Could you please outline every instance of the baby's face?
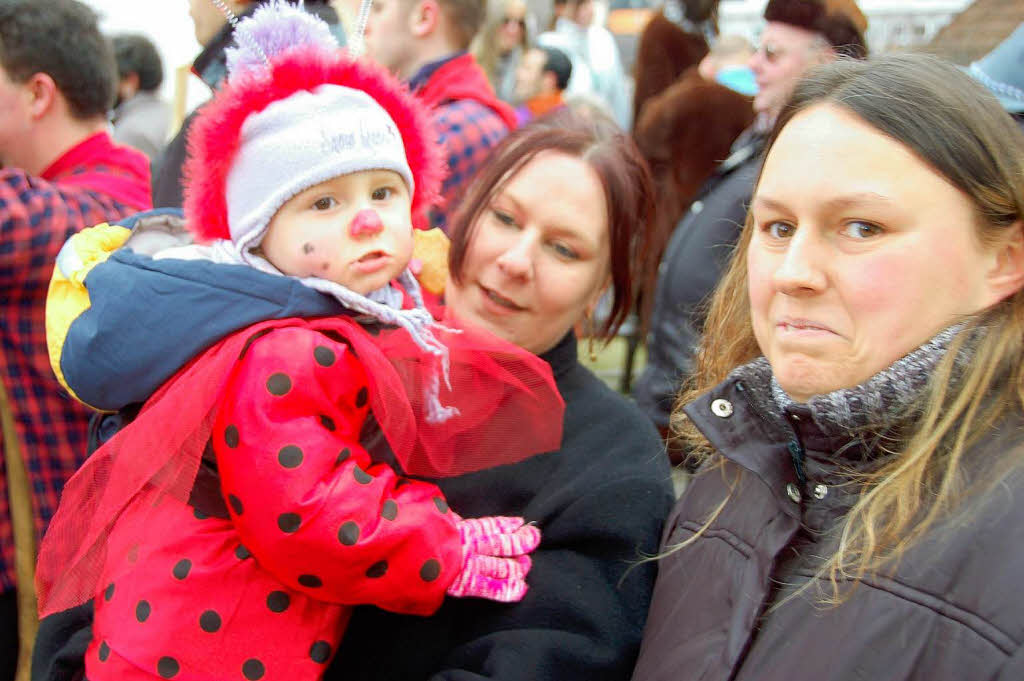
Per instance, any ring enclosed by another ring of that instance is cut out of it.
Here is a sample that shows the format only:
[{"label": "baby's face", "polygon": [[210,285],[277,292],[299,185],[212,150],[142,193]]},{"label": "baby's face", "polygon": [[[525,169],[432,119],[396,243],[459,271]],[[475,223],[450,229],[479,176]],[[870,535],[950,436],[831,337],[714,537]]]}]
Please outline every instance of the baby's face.
[{"label": "baby's face", "polygon": [[314,276],[335,282],[363,295],[380,288],[399,275],[409,262],[412,252],[411,196],[402,177],[393,171],[369,170],[339,176],[308,188],[287,201],[272,218],[260,246],[265,257],[284,274],[300,277]]}]

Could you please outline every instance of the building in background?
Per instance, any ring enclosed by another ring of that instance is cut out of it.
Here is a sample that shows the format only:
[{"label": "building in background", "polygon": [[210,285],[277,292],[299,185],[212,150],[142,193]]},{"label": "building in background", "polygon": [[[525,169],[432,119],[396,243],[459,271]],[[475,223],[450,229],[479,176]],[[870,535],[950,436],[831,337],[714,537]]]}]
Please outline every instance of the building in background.
[{"label": "building in background", "polygon": [[[928,45],[942,29],[971,4],[970,0],[859,0],[858,5],[869,21],[866,37],[871,53],[915,49]],[[721,33],[742,35],[757,44],[758,32],[763,23],[761,19],[766,0],[721,0],[719,24]],[[1005,4],[1024,5],[1020,0],[1001,0]],[[1014,28],[1015,23],[1006,30],[1003,39]],[[991,44],[981,54],[992,48]]]}]

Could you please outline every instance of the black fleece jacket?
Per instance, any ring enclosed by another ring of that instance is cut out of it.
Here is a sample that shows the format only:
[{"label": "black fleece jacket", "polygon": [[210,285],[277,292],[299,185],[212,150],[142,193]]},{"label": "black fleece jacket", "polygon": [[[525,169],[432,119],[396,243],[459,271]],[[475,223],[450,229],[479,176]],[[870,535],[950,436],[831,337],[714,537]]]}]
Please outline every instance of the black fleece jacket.
[{"label": "black fleece jacket", "polygon": [[628,679],[634,664],[656,574],[656,563],[637,561],[656,552],[661,527],[672,502],[669,468],[657,433],[638,408],[608,388],[576,360],[576,339],[571,333],[544,356],[551,366],[566,405],[563,448],[520,463],[438,482],[452,507],[464,516],[519,515],[538,524],[544,534],[541,546],[532,554],[533,567],[528,578],[530,590],[520,604],[504,604],[476,599],[447,599],[439,612],[428,618],[401,616],[368,607],[357,609],[325,681],[512,680],[608,681]]}]

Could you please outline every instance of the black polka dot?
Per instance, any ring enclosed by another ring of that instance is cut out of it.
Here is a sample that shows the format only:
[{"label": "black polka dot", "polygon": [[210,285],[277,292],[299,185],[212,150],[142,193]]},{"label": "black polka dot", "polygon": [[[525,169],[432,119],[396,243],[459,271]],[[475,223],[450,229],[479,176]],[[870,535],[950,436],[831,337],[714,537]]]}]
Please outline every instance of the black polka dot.
[{"label": "black polka dot", "polygon": [[217,631],[221,628],[222,622],[221,618],[218,613],[212,610],[207,610],[200,615],[199,622],[200,627],[204,632],[213,633]]},{"label": "black polka dot", "polygon": [[334,432],[336,429],[336,425],[333,419],[326,415],[320,415],[319,419],[322,426],[329,431]]},{"label": "black polka dot", "polygon": [[225,444],[230,448],[237,448],[240,442],[240,435],[237,427],[233,425],[229,425],[225,430],[224,435]]},{"label": "black polka dot", "polygon": [[175,564],[172,570],[172,573],[175,578],[181,580],[185,579],[188,575],[191,569],[192,565],[191,561],[187,559],[182,559]]},{"label": "black polka dot", "polygon": [[391,521],[395,520],[398,512],[398,506],[396,502],[392,500],[387,500],[383,505],[381,515],[384,519]]},{"label": "black polka dot", "polygon": [[241,515],[243,512],[243,505],[240,499],[236,496],[230,493],[228,496],[229,505],[230,504],[236,515]]},{"label": "black polka dot", "polygon": [[275,373],[268,378],[266,385],[267,389],[272,395],[281,396],[289,392],[292,386],[290,378],[285,373]]},{"label": "black polka dot", "polygon": [[251,557],[251,553],[245,546],[240,544],[235,550],[235,555],[239,560],[243,560],[247,559]]},{"label": "black polka dot", "polygon": [[341,527],[338,534],[339,541],[344,545],[349,546],[357,544],[360,533],[360,528],[354,521],[346,521]]},{"label": "black polka dot", "polygon": [[388,564],[386,560],[381,560],[370,566],[365,573],[368,578],[379,578],[385,575],[388,569]]},{"label": "black polka dot", "polygon": [[339,454],[335,466],[339,465],[349,458],[350,454],[351,454],[350,449],[346,447]]},{"label": "black polka dot", "polygon": [[298,583],[303,586],[309,588],[320,588],[323,584],[322,580],[317,576],[309,574],[305,574],[298,577]]},{"label": "black polka dot", "polygon": [[271,376],[266,381],[266,390],[272,395],[283,395],[292,389],[292,380],[285,374],[278,373]]},{"label": "black polka dot", "polygon": [[147,600],[142,600],[137,603],[135,614],[136,614],[136,619],[141,623],[146,621],[150,616],[152,609],[150,604]]},{"label": "black polka dot", "polygon": [[443,514],[448,512],[449,507],[445,499],[441,497],[434,497],[433,500],[438,510]]},{"label": "black polka dot", "polygon": [[314,357],[316,362],[322,366],[327,367],[331,366],[335,362],[336,358],[335,353],[330,348],[323,346],[317,346],[314,350]]},{"label": "black polka dot", "polygon": [[315,663],[324,664],[330,659],[331,653],[331,647],[329,643],[321,640],[313,643],[310,650],[310,657]]},{"label": "black polka dot", "polygon": [[203,512],[197,508],[193,508],[193,513],[194,517],[199,520],[204,520],[209,518],[209,515]]},{"label": "black polka dot", "polygon": [[165,656],[159,659],[157,666],[158,673],[162,678],[169,679],[177,675],[180,669],[180,665],[174,658]]},{"label": "black polka dot", "polygon": [[361,484],[368,484],[373,481],[373,476],[372,476],[364,471],[357,465],[353,469],[353,474],[356,481]]},{"label": "black polka dot", "polygon": [[267,602],[267,606],[272,612],[279,613],[284,612],[290,606],[290,597],[285,591],[273,591],[268,595]]},{"label": "black polka dot", "polygon": [[101,662],[105,662],[109,657],[110,653],[110,649],[108,644],[104,640],[100,646],[98,652],[98,657]]},{"label": "black polka dot", "polygon": [[281,466],[290,469],[295,468],[302,464],[304,456],[302,449],[295,445],[287,445],[280,450],[278,454],[278,460]]},{"label": "black polka dot", "polygon": [[114,594],[115,588],[114,583],[110,583],[106,588],[104,592],[104,599],[109,602]]},{"label": "black polka dot", "polygon": [[365,386],[359,389],[357,394],[355,403],[357,408],[362,408],[367,404],[368,398],[368,390]]},{"label": "black polka dot", "polygon": [[280,530],[286,533],[293,533],[299,529],[301,522],[301,518],[298,514],[292,513],[286,513],[279,515],[277,522]]},{"label": "black polka dot", "polygon": [[242,672],[244,677],[250,681],[255,681],[264,677],[265,669],[263,663],[256,659],[249,659],[242,664]]},{"label": "black polka dot", "polygon": [[435,559],[428,559],[423,565],[420,570],[420,576],[423,581],[427,582],[431,582],[437,579],[441,572],[441,565],[439,561]]},{"label": "black polka dot", "polygon": [[139,552],[139,548],[138,544],[136,544],[131,546],[127,554],[127,560],[131,563],[137,562]]}]

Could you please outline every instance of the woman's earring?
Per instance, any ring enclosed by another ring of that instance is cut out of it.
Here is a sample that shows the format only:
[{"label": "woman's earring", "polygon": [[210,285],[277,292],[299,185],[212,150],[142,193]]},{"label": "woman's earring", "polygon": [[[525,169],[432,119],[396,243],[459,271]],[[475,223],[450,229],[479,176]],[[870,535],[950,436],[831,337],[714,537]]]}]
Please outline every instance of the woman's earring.
[{"label": "woman's earring", "polygon": [[588,355],[591,363],[596,363],[598,358],[597,352],[594,347],[594,336],[595,326],[592,318],[590,314],[584,316],[584,331],[587,336],[588,341]]}]

